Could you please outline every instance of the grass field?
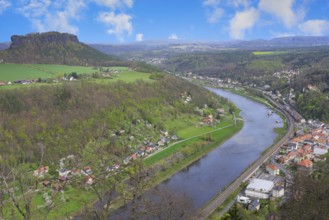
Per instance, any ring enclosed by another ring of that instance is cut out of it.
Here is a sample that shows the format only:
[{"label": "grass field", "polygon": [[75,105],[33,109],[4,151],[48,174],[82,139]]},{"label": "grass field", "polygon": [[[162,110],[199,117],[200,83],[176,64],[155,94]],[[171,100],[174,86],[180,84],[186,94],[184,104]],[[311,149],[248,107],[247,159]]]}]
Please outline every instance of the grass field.
[{"label": "grass field", "polygon": [[4,64],[0,64],[0,81],[12,81],[19,80],[32,79],[45,78],[49,78],[54,77],[51,73],[36,69],[32,68],[28,65],[22,64],[12,64],[2,63]]},{"label": "grass field", "polygon": [[255,51],[251,53],[256,56],[263,56],[276,55],[288,53],[289,52],[283,51]]},{"label": "grass field", "polygon": [[[11,82],[18,80],[45,79],[55,79],[62,78],[65,74],[69,74],[75,72],[78,74],[85,74],[100,73],[99,68],[92,67],[72,66],[61,65],[39,64],[20,64],[2,63],[0,66],[0,81]],[[128,82],[133,82],[137,80],[141,80],[148,81],[150,75],[147,73],[138,72],[134,71],[127,67],[102,67],[103,70],[115,70],[119,72],[113,74],[113,79],[95,79],[94,81],[98,83],[105,83],[121,81]],[[26,85],[17,84],[2,86],[0,88],[1,89],[26,88],[31,87],[43,85],[50,85],[46,83],[37,83]]]}]

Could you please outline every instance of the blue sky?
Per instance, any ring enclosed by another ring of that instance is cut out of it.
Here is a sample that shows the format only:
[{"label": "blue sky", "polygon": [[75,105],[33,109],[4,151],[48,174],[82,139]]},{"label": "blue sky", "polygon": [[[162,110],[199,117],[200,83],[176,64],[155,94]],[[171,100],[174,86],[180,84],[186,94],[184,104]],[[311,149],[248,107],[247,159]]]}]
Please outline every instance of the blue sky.
[{"label": "blue sky", "polygon": [[82,42],[93,43],[108,43],[112,44],[123,43],[129,43],[138,41],[175,40],[202,41],[226,41],[236,39],[268,39],[276,37],[300,35],[307,36],[318,36],[329,35],[329,0],[324,0],[0,0],[0,42],[10,42],[10,36],[15,34],[22,35],[33,32],[59,31],[76,34]]}]

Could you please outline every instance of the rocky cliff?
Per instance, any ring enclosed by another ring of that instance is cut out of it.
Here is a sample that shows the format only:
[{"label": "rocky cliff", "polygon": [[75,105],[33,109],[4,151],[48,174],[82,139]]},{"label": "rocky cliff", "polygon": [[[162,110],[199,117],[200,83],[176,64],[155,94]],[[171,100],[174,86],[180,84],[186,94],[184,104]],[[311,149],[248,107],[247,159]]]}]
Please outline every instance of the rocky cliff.
[{"label": "rocky cliff", "polygon": [[91,65],[115,65],[119,60],[118,58],[104,54],[89,46],[80,42],[76,36],[71,34],[55,32],[47,32],[45,33],[33,33],[22,36],[14,35],[11,38],[11,44],[9,48],[0,52],[0,59],[4,59],[4,62],[19,63],[33,63],[54,64],[77,65],[84,65],[82,66]]},{"label": "rocky cliff", "polygon": [[72,42],[79,43],[77,36],[71,34],[55,32],[48,32],[44,33],[34,33],[28,34],[24,36],[14,35],[11,38],[11,44],[10,48],[14,48],[26,45],[33,44],[45,44],[54,43],[65,44],[68,42]]}]

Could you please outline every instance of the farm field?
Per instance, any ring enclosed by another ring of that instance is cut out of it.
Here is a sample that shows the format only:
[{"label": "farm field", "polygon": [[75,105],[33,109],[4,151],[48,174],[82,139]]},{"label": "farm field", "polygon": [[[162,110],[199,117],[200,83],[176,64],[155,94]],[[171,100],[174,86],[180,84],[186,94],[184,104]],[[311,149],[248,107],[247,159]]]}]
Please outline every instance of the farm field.
[{"label": "farm field", "polygon": [[286,51],[255,51],[251,53],[256,56],[262,56],[275,55],[284,54],[289,52]]},{"label": "farm field", "polygon": [[20,64],[4,63],[0,64],[0,80],[3,81],[27,80],[29,79],[48,78],[54,77],[51,73],[42,71],[42,70],[32,68],[30,65]]},{"label": "farm field", "polygon": [[[17,80],[21,80],[44,79],[42,80],[49,79],[62,78],[65,74],[69,74],[74,72],[78,74],[84,74],[101,73],[101,70],[104,71],[112,72],[112,76],[111,79],[106,78],[102,79],[95,79],[95,82],[100,83],[105,83],[121,81],[128,82],[133,82],[137,80],[141,80],[148,81],[150,74],[146,73],[138,72],[134,71],[127,67],[103,67],[99,68],[93,67],[71,66],[61,65],[39,64],[20,64],[4,63],[0,65],[0,81],[8,82],[12,82]],[[0,89],[24,88],[44,85],[48,85],[50,83],[35,83],[33,84],[24,85],[20,84],[1,86]]]}]

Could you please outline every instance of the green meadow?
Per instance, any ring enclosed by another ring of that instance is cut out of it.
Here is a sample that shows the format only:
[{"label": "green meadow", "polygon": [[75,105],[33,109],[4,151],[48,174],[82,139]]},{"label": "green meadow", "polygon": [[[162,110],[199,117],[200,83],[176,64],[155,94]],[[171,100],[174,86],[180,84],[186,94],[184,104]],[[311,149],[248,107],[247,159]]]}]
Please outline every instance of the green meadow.
[{"label": "green meadow", "polygon": [[265,56],[274,55],[278,55],[287,53],[289,52],[283,51],[255,51],[251,53],[256,56]]},{"label": "green meadow", "polygon": [[[85,74],[100,73],[100,68],[93,67],[73,66],[62,65],[42,64],[24,64],[2,63],[0,66],[0,81],[4,81],[6,82],[19,80],[44,79],[55,79],[62,78],[65,74],[69,74],[74,72],[78,74]],[[96,82],[100,83],[117,82],[115,81],[133,82],[137,80],[150,80],[149,78],[150,74],[134,71],[127,67],[101,67],[102,71],[109,70],[113,73],[111,79],[106,78],[102,79],[95,79]],[[38,84],[23,85],[19,84],[15,85],[2,86],[1,89],[19,88],[24,87],[24,88],[34,86],[40,85],[44,85],[47,83],[36,83]],[[116,70],[116,72],[110,70]]]}]

